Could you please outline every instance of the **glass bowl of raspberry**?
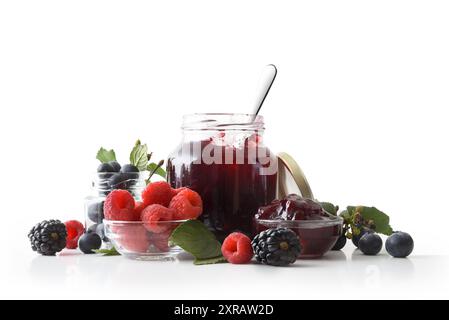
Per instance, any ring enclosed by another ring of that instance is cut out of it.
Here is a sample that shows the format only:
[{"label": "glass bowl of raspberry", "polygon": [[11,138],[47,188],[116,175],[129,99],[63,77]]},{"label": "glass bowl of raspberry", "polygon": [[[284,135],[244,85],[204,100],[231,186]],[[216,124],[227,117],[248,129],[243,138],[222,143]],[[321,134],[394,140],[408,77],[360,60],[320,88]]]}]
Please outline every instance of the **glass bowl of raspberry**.
[{"label": "glass bowl of raspberry", "polygon": [[173,231],[186,220],[170,221],[120,221],[104,220],[105,230],[105,235],[111,242],[117,251],[122,255],[128,258],[136,260],[153,261],[170,261],[175,260],[177,255],[183,251],[180,247],[170,244],[169,239]]},{"label": "glass bowl of raspberry", "polygon": [[331,250],[343,232],[343,220],[340,216],[333,215],[324,210],[319,203],[314,200],[301,197],[292,193],[283,199],[275,200],[270,204],[260,208],[254,218],[254,229],[255,233],[259,233],[265,230],[275,228],[288,228],[292,230],[297,234],[301,244],[300,259],[310,259],[319,258]]}]

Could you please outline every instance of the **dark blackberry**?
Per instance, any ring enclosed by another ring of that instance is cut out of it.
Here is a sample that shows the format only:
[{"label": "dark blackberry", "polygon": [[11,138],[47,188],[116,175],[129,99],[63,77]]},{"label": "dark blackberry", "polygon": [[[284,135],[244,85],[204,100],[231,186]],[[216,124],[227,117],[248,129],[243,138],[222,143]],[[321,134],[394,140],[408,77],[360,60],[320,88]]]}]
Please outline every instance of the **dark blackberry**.
[{"label": "dark blackberry", "polygon": [[284,266],[295,262],[299,256],[301,249],[299,240],[296,234],[292,230],[284,228],[279,228],[275,229],[269,229],[262,232],[255,236],[251,243],[257,261],[265,264],[277,266]]},{"label": "dark blackberry", "polygon": [[49,256],[54,255],[64,249],[66,246],[67,231],[65,225],[61,221],[57,220],[46,220],[39,223],[32,228],[29,233],[28,236],[30,240],[32,249],[43,255]]}]

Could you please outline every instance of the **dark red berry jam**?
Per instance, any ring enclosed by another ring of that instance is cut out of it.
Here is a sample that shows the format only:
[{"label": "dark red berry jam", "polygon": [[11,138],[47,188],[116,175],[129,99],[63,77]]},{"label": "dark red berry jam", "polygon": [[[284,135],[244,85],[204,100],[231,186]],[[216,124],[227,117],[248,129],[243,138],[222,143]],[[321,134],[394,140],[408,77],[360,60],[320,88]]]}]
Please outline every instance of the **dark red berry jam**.
[{"label": "dark red berry jam", "polygon": [[303,198],[297,195],[288,195],[285,199],[275,200],[270,204],[259,209],[254,219],[254,225],[255,233],[259,233],[267,229],[284,227],[292,230],[298,235],[301,245],[301,251],[300,258],[319,258],[329,251],[335,244],[342,232],[342,226],[343,220],[324,211],[319,203],[313,200]]},{"label": "dark red berry jam", "polygon": [[[258,161],[251,163],[248,158],[249,147],[246,141],[241,149],[228,145],[216,146],[215,152],[221,153],[221,163],[212,163],[208,164],[203,161],[196,163],[196,157],[192,154],[180,154],[180,149],[188,147],[193,151],[193,146],[186,146],[185,143],[192,144],[194,142],[185,142],[169,159],[167,168],[168,180],[173,188],[188,187],[199,193],[203,201],[203,213],[200,218],[205,224],[217,237],[221,241],[232,232],[239,231],[248,235],[252,234],[252,224],[253,218],[259,207],[263,206],[271,202],[276,197],[277,179],[277,167],[275,173],[267,175],[261,173],[260,169],[266,165]],[[200,147],[201,152],[214,141],[210,139],[201,141]],[[225,160],[226,152],[235,160],[229,165]],[[243,155],[243,163],[236,163],[237,154]],[[266,148],[271,161],[276,161]]]}]

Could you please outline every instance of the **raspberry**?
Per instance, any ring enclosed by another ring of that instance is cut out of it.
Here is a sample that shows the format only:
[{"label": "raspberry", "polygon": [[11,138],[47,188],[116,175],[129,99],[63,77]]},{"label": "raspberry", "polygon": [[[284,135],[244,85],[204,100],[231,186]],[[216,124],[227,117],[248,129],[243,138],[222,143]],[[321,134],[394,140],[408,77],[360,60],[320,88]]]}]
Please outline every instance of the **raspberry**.
[{"label": "raspberry", "polygon": [[141,253],[145,253],[148,249],[150,244],[148,233],[143,225],[137,224],[131,224],[127,225],[114,226],[113,232],[117,234],[117,240],[118,244],[128,251],[133,252]]},{"label": "raspberry", "polygon": [[149,184],[142,193],[142,199],[146,206],[154,204],[159,204],[166,207],[168,206],[172,197],[172,190],[170,186],[167,182],[163,181],[154,182]]},{"label": "raspberry", "polygon": [[78,241],[82,234],[84,234],[85,229],[83,224],[80,222],[76,220],[71,220],[64,223],[67,231],[66,246],[67,249],[76,249],[78,246]]},{"label": "raspberry", "polygon": [[135,206],[134,210],[136,215],[140,215],[139,216],[140,219],[141,212],[145,209],[146,205],[142,202],[137,201],[135,202]]},{"label": "raspberry", "polygon": [[149,238],[150,244],[154,245],[160,252],[168,252],[170,248],[168,244],[169,237],[171,236],[172,231],[171,227],[170,229],[162,233],[150,233]]},{"label": "raspberry", "polygon": [[188,188],[185,187],[180,187],[182,188],[172,189],[172,197],[176,196],[177,194],[186,189]]},{"label": "raspberry", "polygon": [[203,205],[202,200],[198,193],[190,189],[186,188],[186,189],[180,191],[171,201],[169,207],[170,208],[175,210],[175,214],[173,218],[176,220],[183,220],[194,219],[198,218],[201,214]]},{"label": "raspberry", "polygon": [[141,215],[141,219],[144,223],[145,228],[149,231],[156,233],[162,233],[170,229],[170,223],[164,223],[164,221],[168,221],[172,220],[175,213],[174,210],[170,209],[158,204],[154,204],[147,207],[142,211]]},{"label": "raspberry", "polygon": [[253,256],[253,251],[250,238],[241,233],[235,232],[229,235],[224,241],[221,249],[223,255],[227,261],[233,264],[245,264],[250,262]]},{"label": "raspberry", "polygon": [[104,214],[106,219],[116,221],[135,221],[139,220],[140,216],[136,214],[134,210],[135,202],[133,197],[128,191],[124,190],[113,190],[107,197],[104,204]]}]

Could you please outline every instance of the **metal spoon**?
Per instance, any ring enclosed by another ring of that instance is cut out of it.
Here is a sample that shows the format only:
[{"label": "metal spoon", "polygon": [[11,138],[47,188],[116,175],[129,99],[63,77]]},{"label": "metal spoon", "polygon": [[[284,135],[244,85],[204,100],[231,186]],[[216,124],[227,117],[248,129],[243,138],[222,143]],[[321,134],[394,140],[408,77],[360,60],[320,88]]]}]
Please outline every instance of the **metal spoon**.
[{"label": "metal spoon", "polygon": [[277,69],[275,65],[269,63],[264,69],[259,83],[258,94],[257,94],[253,109],[253,114],[254,116],[253,121],[255,120],[269,92],[276,77],[277,73]]}]

